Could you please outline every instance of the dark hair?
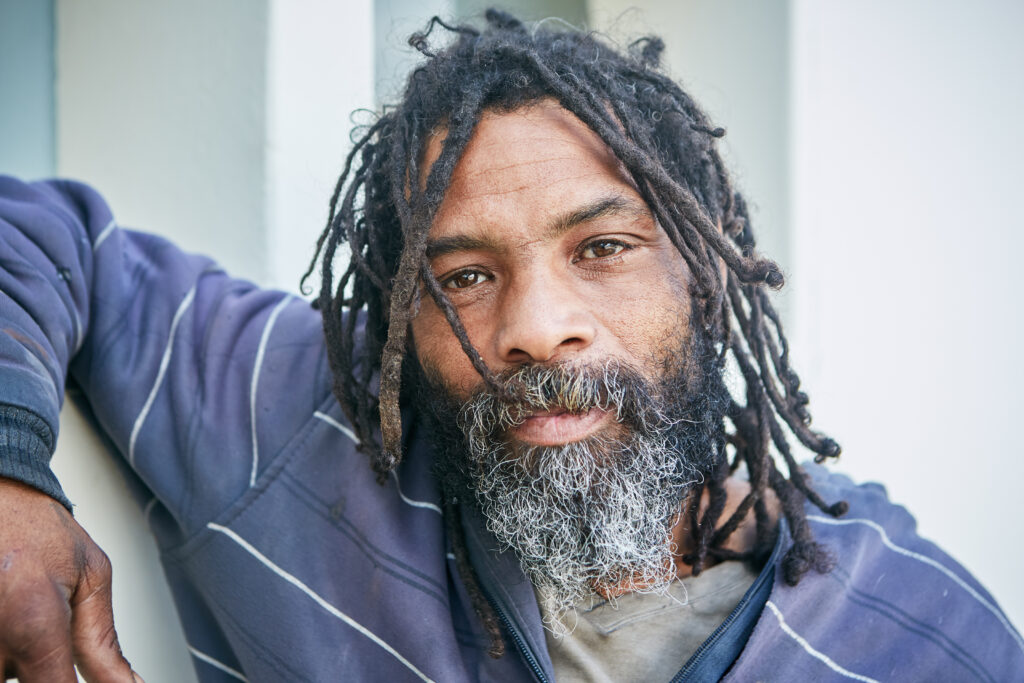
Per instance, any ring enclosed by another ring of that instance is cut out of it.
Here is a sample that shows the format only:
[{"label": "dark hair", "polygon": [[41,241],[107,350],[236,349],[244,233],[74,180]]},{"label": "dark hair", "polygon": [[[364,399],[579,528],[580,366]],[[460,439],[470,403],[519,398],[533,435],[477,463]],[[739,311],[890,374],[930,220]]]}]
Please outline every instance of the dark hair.
[{"label": "dark hair", "polygon": [[[316,305],[321,308],[334,392],[381,480],[401,460],[401,394],[408,330],[422,286],[442,310],[473,365],[487,384],[501,392],[496,378],[469,341],[457,313],[429,268],[425,253],[428,230],[447,189],[454,168],[484,111],[510,111],[543,98],[553,98],[596,132],[623,163],[655,217],[693,273],[696,317],[723,362],[734,358],[746,389],[742,400],[732,400],[726,414],[730,447],[690,501],[694,550],[683,558],[699,574],[707,557],[738,559],[763,558],[771,548],[775,533],[764,498],[769,489],[777,494],[794,543],[781,563],[785,580],[794,586],[811,567],[826,572],[831,566],[830,554],[813,540],[803,509],[805,498],[830,515],[843,515],[847,503],[826,504],[812,489],[794,457],[786,434],[793,434],[820,462],[841,452],[835,441],[811,430],[808,400],[790,363],[788,343],[766,289],[781,288],[784,279],[777,265],[757,253],[743,197],[733,188],[715,143],[725,131],[712,125],[688,94],[658,69],[663,43],[658,37],[644,37],[621,51],[597,34],[546,24],[527,26],[506,13],[489,9],[483,31],[468,25],[449,25],[436,17],[409,42],[427,58],[410,76],[402,100],[363,131],[349,155],[330,202],[329,220],[303,282],[320,260],[323,280]],[[493,612],[483,597],[466,555],[452,500],[443,503],[462,576],[492,640],[492,654],[499,657],[504,645]],[[726,498],[724,481],[742,462],[748,470],[751,490],[731,516],[719,525]],[[758,541],[752,552],[737,556],[723,544],[753,507]],[[422,153],[429,137],[442,126],[446,133],[440,155],[420,184]],[[335,274],[335,257],[341,243],[348,242],[352,257],[341,275]],[[439,25],[453,34],[452,43],[436,51],[429,39]],[[711,502],[702,516],[697,505],[705,488]],[[783,457],[785,474],[776,466],[773,450]],[[365,310],[365,317],[342,312]],[[379,396],[373,389],[379,372]]]}]

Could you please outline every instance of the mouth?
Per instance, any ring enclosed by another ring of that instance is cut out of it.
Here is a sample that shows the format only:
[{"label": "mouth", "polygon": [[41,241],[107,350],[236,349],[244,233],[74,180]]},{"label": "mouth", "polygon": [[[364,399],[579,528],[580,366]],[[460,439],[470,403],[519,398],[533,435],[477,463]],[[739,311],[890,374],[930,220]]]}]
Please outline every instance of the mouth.
[{"label": "mouth", "polygon": [[510,432],[517,440],[536,446],[551,446],[560,445],[584,439],[599,431],[610,421],[615,419],[615,412],[595,407],[583,413],[572,413],[562,409],[534,412],[524,417],[520,423],[511,428]]}]

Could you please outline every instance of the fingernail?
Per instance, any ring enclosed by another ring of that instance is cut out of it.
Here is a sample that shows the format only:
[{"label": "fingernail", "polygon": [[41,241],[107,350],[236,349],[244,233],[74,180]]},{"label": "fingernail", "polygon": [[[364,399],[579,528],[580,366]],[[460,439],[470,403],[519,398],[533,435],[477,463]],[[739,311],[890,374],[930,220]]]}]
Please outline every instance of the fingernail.
[{"label": "fingernail", "polygon": [[145,683],[143,678],[133,670],[132,673],[133,678],[133,682],[140,683]]}]

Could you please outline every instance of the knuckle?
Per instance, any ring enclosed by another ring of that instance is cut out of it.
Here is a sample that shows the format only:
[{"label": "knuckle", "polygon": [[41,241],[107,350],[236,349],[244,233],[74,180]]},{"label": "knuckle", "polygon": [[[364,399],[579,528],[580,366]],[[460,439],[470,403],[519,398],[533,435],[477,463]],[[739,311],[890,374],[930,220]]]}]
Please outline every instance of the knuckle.
[{"label": "knuckle", "polygon": [[84,559],[80,576],[80,583],[76,592],[78,598],[88,598],[98,593],[109,591],[112,580],[112,566],[107,554],[94,544],[84,550]]},{"label": "knuckle", "polygon": [[97,546],[93,544],[87,555],[87,572],[94,576],[103,583],[109,583],[112,576],[112,566],[108,555],[101,549]]}]

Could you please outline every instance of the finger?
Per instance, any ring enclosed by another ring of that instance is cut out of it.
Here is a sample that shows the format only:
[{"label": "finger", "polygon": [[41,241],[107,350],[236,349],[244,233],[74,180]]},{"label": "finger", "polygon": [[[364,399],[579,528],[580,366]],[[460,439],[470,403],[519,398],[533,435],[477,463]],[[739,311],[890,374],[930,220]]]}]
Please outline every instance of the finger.
[{"label": "finger", "polygon": [[49,681],[75,683],[76,679],[73,666],[70,636],[70,610],[63,590],[54,583],[23,585],[17,590],[18,599],[9,602],[5,616],[5,627],[0,634],[0,651],[4,655],[0,667],[6,676],[15,677],[22,683],[45,683]]},{"label": "finger", "polygon": [[40,657],[26,660],[14,661],[13,666],[13,676],[21,683],[77,683],[77,677],[73,666],[71,650],[65,642],[44,653]]},{"label": "finger", "polygon": [[90,553],[72,600],[71,639],[75,662],[83,678],[90,683],[120,683],[135,681],[130,665],[122,654],[114,626],[112,604],[110,563],[105,554],[96,547]]},{"label": "finger", "polygon": [[[29,637],[16,639],[24,645],[8,653],[5,674],[16,678],[21,683],[76,683],[77,679],[74,670],[67,617],[60,619],[61,609],[66,614],[66,605],[61,602],[56,609],[41,609],[34,614],[27,615],[22,625]],[[54,602],[60,599],[55,590]]]}]

